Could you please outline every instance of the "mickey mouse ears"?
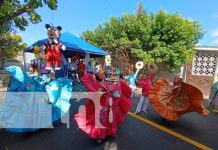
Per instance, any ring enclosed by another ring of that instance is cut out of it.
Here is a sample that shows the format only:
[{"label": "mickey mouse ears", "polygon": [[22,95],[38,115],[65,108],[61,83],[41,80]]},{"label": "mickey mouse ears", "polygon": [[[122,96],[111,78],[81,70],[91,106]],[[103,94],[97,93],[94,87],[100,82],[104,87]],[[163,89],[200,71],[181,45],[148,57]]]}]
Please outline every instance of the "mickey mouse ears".
[{"label": "mickey mouse ears", "polygon": [[46,24],[45,27],[47,29],[49,29],[51,26],[48,24]]},{"label": "mickey mouse ears", "polygon": [[[45,27],[47,29],[52,28],[50,27],[55,28],[55,27],[53,27],[48,24],[46,24]],[[57,26],[56,28],[60,31],[62,30],[62,27],[61,26]]]}]

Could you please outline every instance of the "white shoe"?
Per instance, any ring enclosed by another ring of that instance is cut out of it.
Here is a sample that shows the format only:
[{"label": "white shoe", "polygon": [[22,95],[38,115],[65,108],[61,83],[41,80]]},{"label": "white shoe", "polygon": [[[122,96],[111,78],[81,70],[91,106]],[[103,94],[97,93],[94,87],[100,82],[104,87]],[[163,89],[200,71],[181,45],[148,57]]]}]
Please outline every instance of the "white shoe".
[{"label": "white shoe", "polygon": [[135,111],[134,114],[137,114],[141,112]]},{"label": "white shoe", "polygon": [[55,70],[61,70],[61,67],[55,67]]},{"label": "white shoe", "polygon": [[52,70],[54,68],[49,67],[45,67],[46,70]]},{"label": "white shoe", "polygon": [[148,112],[145,110],[142,111],[147,114]]}]

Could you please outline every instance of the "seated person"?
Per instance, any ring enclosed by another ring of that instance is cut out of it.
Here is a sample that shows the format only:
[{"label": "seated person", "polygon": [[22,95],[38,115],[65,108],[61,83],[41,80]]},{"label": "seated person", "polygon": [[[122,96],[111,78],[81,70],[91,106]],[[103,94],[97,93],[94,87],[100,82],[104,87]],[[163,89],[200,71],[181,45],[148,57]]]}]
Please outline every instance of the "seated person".
[{"label": "seated person", "polygon": [[77,70],[78,66],[76,62],[71,60],[69,64],[69,75],[68,73],[69,78],[73,79],[73,81],[77,80],[77,82],[80,82],[78,77]]},{"label": "seated person", "polygon": [[38,64],[35,63],[31,65],[32,69],[32,71],[30,75],[31,76],[39,76],[41,74],[40,69],[39,70]]}]

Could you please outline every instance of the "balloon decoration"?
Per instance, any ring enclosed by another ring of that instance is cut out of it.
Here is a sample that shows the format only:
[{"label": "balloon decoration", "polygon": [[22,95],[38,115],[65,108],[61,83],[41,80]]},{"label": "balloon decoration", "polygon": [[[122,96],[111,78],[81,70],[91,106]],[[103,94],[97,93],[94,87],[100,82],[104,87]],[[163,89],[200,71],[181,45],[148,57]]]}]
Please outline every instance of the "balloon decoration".
[{"label": "balloon decoration", "polygon": [[33,53],[35,54],[35,59],[32,60],[31,62],[32,62],[29,67],[29,70],[32,71],[33,71],[33,64],[37,64],[38,65],[41,72],[42,73],[47,73],[49,72],[45,69],[46,65],[46,58],[45,51],[44,51],[37,46],[34,46],[33,49],[34,49]]},{"label": "balloon decoration", "polygon": [[41,62],[42,64],[46,64],[46,62],[44,58]]},{"label": "balloon decoration", "polygon": [[39,47],[38,46],[34,46],[34,50],[38,51],[39,49]]},{"label": "balloon decoration", "polygon": [[40,54],[35,54],[35,58],[38,59],[40,58]]},{"label": "balloon decoration", "polygon": [[34,50],[33,53],[35,54],[35,58],[38,59],[40,59],[42,64],[46,64],[46,60],[45,57],[46,59],[45,51],[40,51],[38,46],[34,46]]},{"label": "balloon decoration", "polygon": [[41,51],[41,54],[44,55],[45,55],[45,51]]}]

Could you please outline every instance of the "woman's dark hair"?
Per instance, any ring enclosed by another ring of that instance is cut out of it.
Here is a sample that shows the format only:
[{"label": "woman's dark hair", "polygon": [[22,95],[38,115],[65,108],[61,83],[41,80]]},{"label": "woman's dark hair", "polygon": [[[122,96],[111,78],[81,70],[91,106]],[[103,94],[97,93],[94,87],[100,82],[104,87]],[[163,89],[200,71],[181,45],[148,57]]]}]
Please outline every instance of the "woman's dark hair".
[{"label": "woman's dark hair", "polygon": [[120,75],[120,79],[124,79],[124,74],[121,73]]},{"label": "woman's dark hair", "polygon": [[178,76],[174,77],[173,83],[174,85],[178,84],[181,80],[182,79]]},{"label": "woman's dark hair", "polygon": [[97,81],[101,82],[102,80],[97,73],[96,75],[95,73],[95,77]]},{"label": "woman's dark hair", "polygon": [[88,72],[86,73],[93,74],[93,72],[86,71]]},{"label": "woman's dark hair", "polygon": [[32,65],[33,69],[38,69],[38,65],[39,64],[35,63]]}]

